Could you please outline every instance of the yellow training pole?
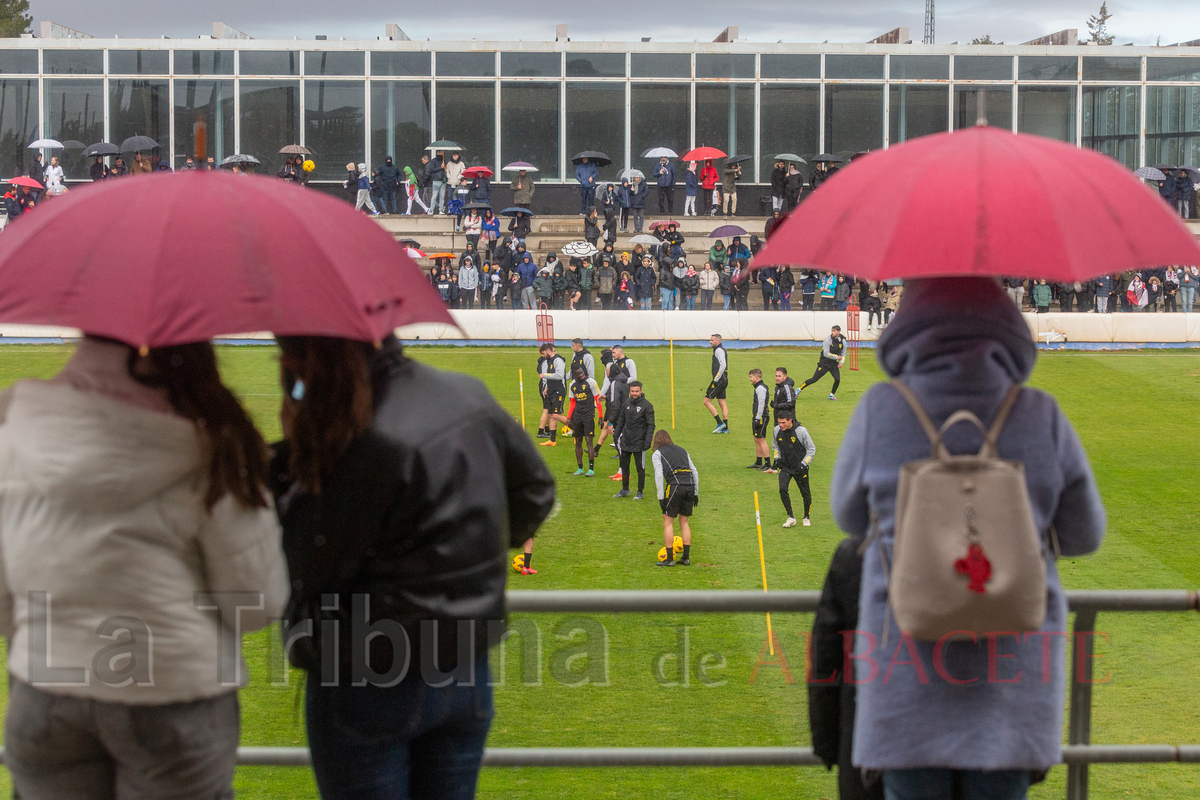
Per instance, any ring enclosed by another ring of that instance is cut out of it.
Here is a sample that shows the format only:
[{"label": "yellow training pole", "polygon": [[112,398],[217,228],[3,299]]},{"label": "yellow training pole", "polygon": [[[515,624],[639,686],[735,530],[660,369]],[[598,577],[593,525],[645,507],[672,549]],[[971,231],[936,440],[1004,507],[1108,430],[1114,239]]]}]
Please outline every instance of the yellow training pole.
[{"label": "yellow training pole", "polygon": [[671,384],[672,423],[672,430],[675,430],[675,391],[674,372],[673,349],[673,339],[670,340],[670,362]]},{"label": "yellow training pole", "polygon": [[526,431],[525,403],[523,387],[523,369],[519,369],[519,388],[520,392],[521,414],[522,428]]},{"label": "yellow training pole", "polygon": [[[756,520],[760,558],[760,563],[764,592],[768,591],[766,571],[765,570],[765,558],[762,539],[761,522],[758,494],[755,490],[754,495]],[[767,612],[766,617],[769,647],[771,656],[774,656],[773,637],[770,613]]]}]

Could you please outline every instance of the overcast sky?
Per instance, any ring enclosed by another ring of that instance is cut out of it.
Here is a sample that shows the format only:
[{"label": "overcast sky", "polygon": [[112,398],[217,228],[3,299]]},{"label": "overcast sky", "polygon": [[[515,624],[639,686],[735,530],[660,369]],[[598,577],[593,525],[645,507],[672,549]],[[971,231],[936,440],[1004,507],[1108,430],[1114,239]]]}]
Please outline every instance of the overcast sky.
[{"label": "overcast sky", "polygon": [[[553,0],[457,0],[451,3],[384,4],[376,0],[290,0],[284,3],[261,0],[187,0],[31,0],[31,12],[36,23],[46,19],[98,36],[191,38],[211,33],[213,21],[222,21],[257,38],[311,38],[322,33],[330,38],[371,39],[383,35],[385,23],[396,22],[413,39],[456,40],[553,40],[556,24],[568,24],[570,37],[577,41],[636,41],[648,35],[657,41],[710,41],[728,25],[738,25],[740,38],[755,42],[863,42],[898,26],[908,26],[915,41],[922,37],[924,0],[856,0],[845,5],[823,1],[776,2],[748,0],[731,7],[726,0],[659,0],[654,4],[629,0],[566,4]],[[1086,38],[1086,19],[1097,11],[1101,0],[1061,0],[1049,4],[1042,0],[937,0],[936,43],[966,42],[988,33],[994,41],[1015,44],[1066,28],[1079,28],[1081,40]],[[1194,0],[1109,0],[1110,28],[1118,44],[1165,44],[1200,39],[1200,4]]]}]

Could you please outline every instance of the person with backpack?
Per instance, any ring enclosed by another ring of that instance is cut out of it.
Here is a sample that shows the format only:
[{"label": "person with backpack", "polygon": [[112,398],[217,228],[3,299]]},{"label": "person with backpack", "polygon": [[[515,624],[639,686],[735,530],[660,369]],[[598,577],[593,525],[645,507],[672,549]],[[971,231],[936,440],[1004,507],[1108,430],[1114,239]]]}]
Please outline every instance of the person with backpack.
[{"label": "person with backpack", "polygon": [[[695,507],[699,506],[699,475],[694,463],[685,449],[675,444],[667,430],[658,430],[653,437],[651,458],[659,503],[663,516],[663,529],[666,558],[657,562],[660,567],[690,566],[690,554],[691,538],[690,519]],[[674,558],[674,521],[679,518],[682,544],[682,551],[679,558]]]},{"label": "person with backpack", "polygon": [[[1022,386],[1034,369],[1038,351],[1018,310],[994,278],[965,277],[905,280],[906,303],[877,342],[876,357],[893,384],[876,384],[861,399],[846,430],[831,480],[831,508],[840,528],[854,537],[872,535],[865,557],[855,656],[868,656],[868,640],[919,665],[892,669],[888,681],[867,680],[867,660],[855,660],[859,680],[852,763],[857,767],[881,772],[886,795],[950,800],[958,783],[966,798],[1023,798],[1031,782],[1062,760],[1067,608],[1055,560],[1095,552],[1105,534],[1105,512],[1085,451],[1070,423],[1051,395]],[[974,480],[952,479],[945,461],[937,460],[942,490],[913,476],[928,466],[933,438],[961,410],[974,416],[972,423],[949,426],[942,440],[945,455],[978,454]],[[929,639],[928,619],[964,632],[964,638]],[[946,618],[944,613],[965,603],[981,611],[966,619]],[[915,537],[910,559],[897,544],[901,535]],[[897,503],[902,487],[912,502],[898,518]],[[955,543],[939,551],[923,535]],[[978,630],[1002,632],[986,643]],[[1002,583],[987,575],[1002,570]]]}]

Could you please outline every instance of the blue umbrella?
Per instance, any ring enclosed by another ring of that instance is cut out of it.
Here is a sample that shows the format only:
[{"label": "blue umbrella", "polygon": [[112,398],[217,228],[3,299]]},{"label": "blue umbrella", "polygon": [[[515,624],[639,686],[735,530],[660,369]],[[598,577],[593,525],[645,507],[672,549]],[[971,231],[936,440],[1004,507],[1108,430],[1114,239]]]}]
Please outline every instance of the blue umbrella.
[{"label": "blue umbrella", "polygon": [[533,213],[528,209],[520,207],[511,207],[505,209],[500,212],[501,215],[508,216],[527,215],[532,217]]}]

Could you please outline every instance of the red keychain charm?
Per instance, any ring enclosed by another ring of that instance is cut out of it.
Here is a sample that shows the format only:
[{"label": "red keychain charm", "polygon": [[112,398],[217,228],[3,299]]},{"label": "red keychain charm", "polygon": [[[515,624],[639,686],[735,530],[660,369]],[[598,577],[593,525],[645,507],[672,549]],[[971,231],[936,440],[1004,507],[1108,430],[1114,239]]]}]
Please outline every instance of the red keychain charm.
[{"label": "red keychain charm", "polygon": [[968,555],[955,561],[955,569],[958,574],[968,575],[969,580],[968,589],[973,592],[982,594],[986,592],[985,583],[991,578],[992,572],[991,564],[978,543],[969,544]]}]

